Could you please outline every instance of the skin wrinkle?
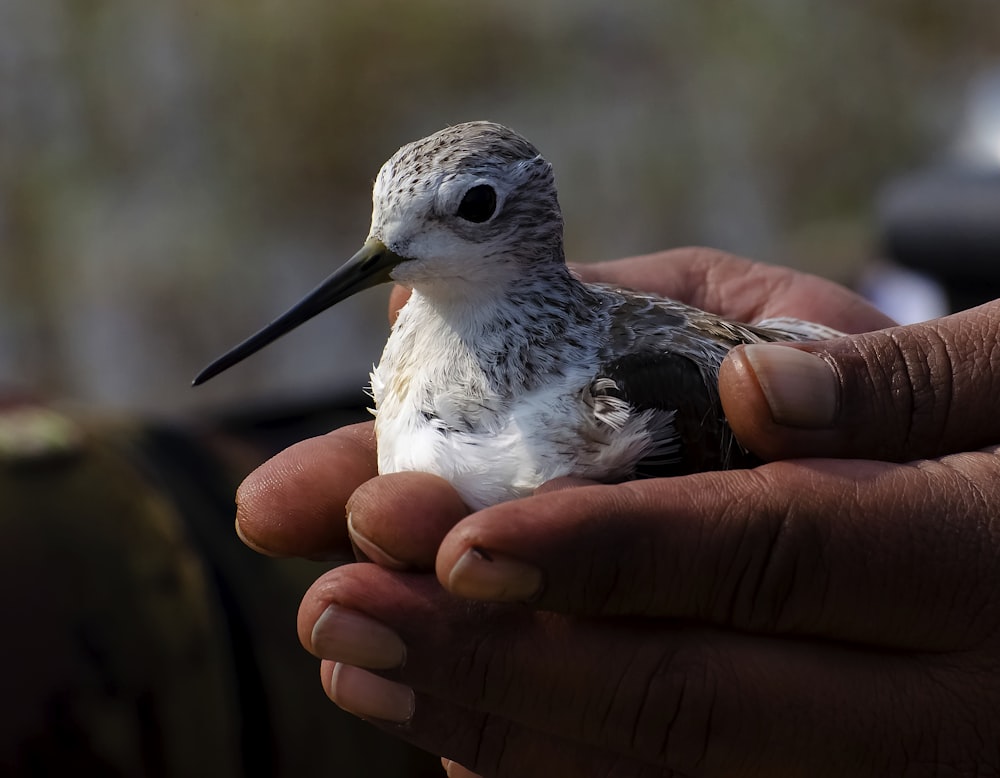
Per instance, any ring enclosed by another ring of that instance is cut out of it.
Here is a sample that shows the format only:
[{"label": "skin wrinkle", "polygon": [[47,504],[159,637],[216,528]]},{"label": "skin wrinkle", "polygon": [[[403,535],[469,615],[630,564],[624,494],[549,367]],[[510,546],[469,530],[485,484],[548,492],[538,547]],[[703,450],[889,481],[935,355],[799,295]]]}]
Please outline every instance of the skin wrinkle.
[{"label": "skin wrinkle", "polygon": [[698,653],[695,663],[688,661],[681,671],[674,671],[669,679],[663,674],[660,682],[667,681],[673,686],[679,684],[678,691],[669,693],[677,700],[665,740],[661,741],[662,759],[669,757],[674,764],[679,764],[686,774],[690,771],[701,773],[708,755],[708,745],[712,740],[713,722],[716,718],[717,695],[715,691],[723,673],[728,682],[738,684],[739,676],[720,664],[720,656],[711,650]]},{"label": "skin wrinkle", "polygon": [[948,411],[952,395],[952,383],[955,377],[948,373],[935,374],[931,366],[944,350],[940,348],[941,339],[933,339],[932,328],[904,336],[901,331],[890,331],[889,335],[905,368],[904,375],[909,382],[911,405],[904,445],[908,449],[931,452],[942,450],[942,445],[947,445]]},{"label": "skin wrinkle", "polygon": [[[604,732],[608,731],[613,717],[620,718],[616,713],[619,707],[618,700],[622,695],[622,691],[626,686],[626,679],[630,678],[636,664],[637,657],[635,651],[631,651],[628,659],[620,672],[614,688],[608,696],[600,716],[598,731]],[[634,748],[636,736],[636,725],[638,721],[638,713],[632,724],[632,743]],[[610,666],[617,665],[617,662]]]},{"label": "skin wrinkle", "polygon": [[[948,355],[956,370],[962,370],[963,381],[957,382],[957,390],[963,390],[960,394],[956,391],[958,407],[975,407],[975,387],[985,385],[989,387],[991,396],[995,399],[1000,393],[1000,377],[996,368],[1000,361],[1000,315],[991,315],[987,312],[977,309],[962,319],[958,332],[969,352],[956,355]],[[983,321],[988,325],[988,332],[982,333]],[[995,442],[979,438],[978,444]],[[990,409],[982,409],[987,414]]]},{"label": "skin wrinkle", "polygon": [[[766,632],[774,632],[778,621],[777,602],[767,609],[762,609],[760,604],[761,592],[767,581],[772,557],[775,551],[775,544],[787,520],[786,515],[777,515],[774,507],[765,497],[768,493],[766,484],[762,484],[760,489],[751,490],[752,509],[746,512],[738,510],[734,505],[731,509],[735,515],[753,515],[757,518],[753,521],[744,518],[739,547],[735,553],[745,554],[747,558],[747,571],[753,583],[751,587],[740,581],[737,588],[730,595],[732,602],[733,625],[742,623],[751,629]],[[760,474],[752,471],[751,478],[761,478]],[[781,506],[784,512],[791,510],[790,506]]]},{"label": "skin wrinkle", "polygon": [[[943,589],[939,586],[934,587],[932,595],[938,603],[938,609],[943,615],[937,619],[939,627],[946,629],[954,636],[952,643],[954,649],[970,647],[979,642],[971,633],[967,632],[961,636],[950,626],[948,614],[965,612],[975,593],[975,580],[979,576],[947,576],[953,580],[952,586]],[[968,510],[964,507],[967,496],[958,477],[941,463],[936,461],[928,463],[924,471],[937,481],[937,488],[952,492],[963,504],[955,506],[957,514],[964,515]],[[953,561],[955,567],[964,568],[970,565],[978,566],[977,560],[964,556]],[[950,520],[944,516],[940,532],[947,531],[957,539],[965,533],[955,533]],[[976,555],[976,544],[963,543],[963,550]],[[942,601],[946,595],[950,595],[948,603]],[[966,582],[962,588],[957,587],[959,582]],[[931,542],[940,542],[939,538],[934,538]],[[976,622],[965,620],[970,626]]]},{"label": "skin wrinkle", "polygon": [[[744,290],[760,285],[763,281],[751,268],[749,273],[741,277],[734,284],[734,279],[726,273],[722,259],[716,252],[707,251],[710,256],[703,278],[703,288],[710,290],[721,290],[714,298],[703,298],[706,303],[717,310],[732,309],[728,302],[734,299],[753,299],[752,295],[744,295]],[[758,317],[761,311],[761,304],[756,304],[753,308],[740,310],[739,318],[750,320]]]},{"label": "skin wrinkle", "polygon": [[[726,554],[719,554],[712,579],[716,584],[708,594],[705,602],[694,604],[700,618],[710,619],[714,616],[722,616],[723,622],[732,625],[737,623],[738,595],[742,590],[744,581],[755,561],[755,554],[751,552],[742,554],[740,550],[748,548],[750,533],[749,522],[740,519],[741,508],[737,506],[737,500],[729,500],[723,507],[718,521],[707,529],[724,537],[731,537],[736,534],[730,529],[737,521],[740,526],[739,536],[735,539],[734,548]],[[745,559],[734,582],[730,583],[734,571],[741,556]],[[725,604],[719,603],[724,596]],[[704,543],[698,543],[696,547],[701,547]],[[708,543],[710,549],[714,543]]]},{"label": "skin wrinkle", "polygon": [[[691,764],[695,769],[700,771],[701,767],[706,763],[712,741],[713,726],[716,716],[715,710],[718,703],[718,695],[715,690],[717,680],[709,676],[705,678],[704,686],[711,686],[711,691],[708,696],[704,719],[703,736],[700,742],[700,747]],[[684,685],[684,690],[690,682],[686,677]]]},{"label": "skin wrinkle", "polygon": [[[760,608],[757,603],[768,572],[768,563],[776,537],[785,519],[777,520],[778,527],[767,531],[769,536],[761,548],[761,532],[776,523],[771,506],[763,497],[768,486],[766,477],[754,470],[748,472],[748,477],[761,482],[761,489],[748,489],[750,496],[742,495],[740,502],[747,499],[754,500],[758,507],[747,512],[745,505],[738,505],[736,500],[728,502],[717,526],[725,538],[733,535],[729,527],[736,521],[740,521],[741,531],[729,558],[721,558],[719,563],[731,568],[741,558],[745,559],[745,563],[733,584],[726,584],[731,578],[727,570],[717,570],[715,579],[725,586],[725,590],[717,588],[712,604],[704,614],[708,619],[726,612],[729,625],[745,624],[765,632],[775,631],[778,619],[776,606],[759,616]],[[756,581],[748,598],[746,594],[749,585],[745,583],[751,575]],[[741,518],[748,513],[753,513],[759,519],[751,523]],[[726,604],[720,607],[719,600],[724,590]]]},{"label": "skin wrinkle", "polygon": [[[915,433],[916,408],[918,401],[919,384],[913,371],[913,366],[906,353],[906,343],[901,341],[896,333],[889,331],[886,343],[876,350],[870,349],[865,352],[864,357],[869,373],[868,383],[871,388],[871,396],[878,396],[874,390],[874,386],[889,385],[893,388],[890,396],[884,398],[884,402],[890,405],[886,410],[888,419],[895,416],[904,420],[905,433],[901,441],[888,441],[894,447],[886,452],[887,458],[894,460],[899,460],[898,446],[909,447],[914,445]],[[892,358],[886,359],[881,358],[889,350]]]},{"label": "skin wrinkle", "polygon": [[480,696],[474,707],[481,709],[490,701],[496,700],[496,704],[503,706],[509,697],[506,690],[510,688],[512,677],[509,666],[509,651],[494,634],[483,635],[483,639],[475,641],[473,666],[481,668],[476,674],[480,677]]},{"label": "skin wrinkle", "polygon": [[781,562],[782,551],[789,528],[790,515],[794,509],[790,504],[784,507],[784,515],[777,519],[769,517],[769,530],[766,538],[753,537],[754,543],[750,553],[761,558],[748,595],[743,592],[734,592],[734,596],[740,600],[745,600],[746,615],[744,619],[751,627],[767,631],[775,631],[779,620],[776,602],[767,607],[762,602],[763,593],[774,588],[774,578],[780,579],[784,574]]},{"label": "skin wrinkle", "polygon": [[[794,277],[790,273],[778,274],[771,274],[761,273],[758,267],[754,265],[754,271],[750,277],[756,287],[759,287],[760,291],[752,289],[741,290],[740,295],[746,294],[746,299],[757,299],[763,301],[774,299],[783,299],[787,293],[787,291],[794,282]],[[752,320],[766,317],[763,308],[767,303],[762,301],[750,315]]]},{"label": "skin wrinkle", "polygon": [[[968,322],[965,329],[973,329],[970,339],[976,348],[986,349],[986,357],[981,360],[972,360],[972,369],[974,372],[980,364],[987,366],[984,371],[991,384],[995,387],[998,382],[994,366],[1000,363],[1000,315],[992,316],[986,313],[981,313],[976,317],[977,322]],[[973,325],[984,317],[991,324],[990,331],[986,338],[980,339],[975,334]],[[983,379],[981,375],[973,372],[970,377],[977,382]]]},{"label": "skin wrinkle", "polygon": [[[972,600],[983,600],[982,594],[973,586],[979,581],[986,582],[990,580],[990,558],[979,561],[978,556],[984,545],[978,542],[979,538],[969,538],[964,524],[955,527],[947,517],[942,517],[944,521],[938,532],[948,532],[952,537],[950,541],[962,540],[963,550],[970,554],[952,562],[957,574],[947,576],[954,584],[947,590],[951,594],[950,603],[938,603],[938,610],[946,615],[934,620],[940,626],[943,621],[948,632],[957,636],[952,641],[952,650],[966,650],[975,646],[985,638],[966,633],[965,640],[959,639],[947,616],[952,613],[964,613]],[[958,499],[966,500],[973,496],[966,488],[967,476],[940,459],[922,463],[921,471],[926,475],[937,480],[936,488],[954,494]],[[981,567],[985,561],[983,575],[963,575],[970,566]],[[955,511],[960,515],[967,515],[972,507],[964,504]],[[936,587],[932,594],[936,602],[942,599],[941,589]],[[956,588],[955,583],[964,581],[968,584],[962,589]],[[988,538],[985,547],[995,549],[995,544]],[[939,545],[942,539],[935,537],[928,542]],[[962,620],[971,626],[978,622],[967,618]]]},{"label": "skin wrinkle", "polygon": [[[642,673],[642,655],[643,651],[640,645],[634,644],[635,650],[629,651],[629,657],[624,664],[610,651],[609,661],[605,663],[609,674],[613,667],[617,672],[617,679],[613,687],[604,694],[605,703],[599,716],[600,722],[596,728],[589,723],[587,715],[582,715],[579,722],[580,729],[575,735],[585,741],[593,735],[586,734],[596,732],[601,733],[632,732],[634,742],[637,717],[633,717],[629,726],[622,721],[628,706],[628,701],[637,682],[643,688],[647,688]],[[598,737],[596,745],[602,748],[614,750],[617,737],[609,736],[602,739]],[[601,687],[607,690],[607,684],[602,683]]]},{"label": "skin wrinkle", "polygon": [[[605,610],[595,609],[591,612],[620,614],[641,613],[648,603],[653,601],[659,588],[658,583],[650,574],[655,568],[650,568],[647,560],[644,564],[637,560],[633,562],[631,575],[626,578],[620,575],[620,561],[615,553],[599,557],[605,563],[600,570],[601,575],[585,576],[579,580],[579,589],[571,588],[567,591],[587,591],[584,601],[600,603]],[[613,517],[627,515],[632,511],[641,511],[645,509],[636,499],[628,484],[624,484],[620,490],[613,491],[608,513],[609,520],[595,522],[594,531],[601,536],[609,530],[608,525],[615,527],[620,524]],[[642,588],[647,598],[646,603],[638,604],[634,601],[637,580],[648,580],[648,585]],[[625,548],[636,551],[634,544],[626,544]],[[579,566],[574,565],[574,569],[582,576]],[[615,544],[610,539],[608,545],[613,548]],[[591,574],[598,571],[591,568]]]},{"label": "skin wrinkle", "polygon": [[[909,765],[940,768],[947,765],[941,757],[942,751],[941,744],[943,739],[948,737],[947,730],[951,727],[945,726],[945,722],[941,721],[939,711],[944,710],[968,711],[968,701],[962,696],[956,695],[938,675],[938,668],[931,666],[921,666],[923,680],[932,685],[939,698],[935,704],[919,706],[925,711],[934,711],[932,715],[925,714],[926,723],[915,727],[919,732],[926,733],[923,742],[929,743],[930,754],[926,756],[920,754],[906,755]],[[953,770],[958,765],[949,765]],[[953,727],[955,722],[949,722]],[[951,703],[947,702],[950,697]]]},{"label": "skin wrinkle", "polygon": [[[663,679],[668,675],[675,655],[672,651],[664,653],[651,646],[649,650],[644,650],[635,675],[632,680],[632,685],[642,690],[637,699],[633,692],[630,700],[623,701],[618,719],[620,724],[624,725],[623,733],[630,733],[628,740],[628,750],[639,758],[655,762],[662,761],[662,729],[656,725],[660,717],[659,711],[663,706]],[[651,724],[656,730],[650,733]]]},{"label": "skin wrinkle", "polygon": [[[937,462],[939,468],[947,471],[948,477],[960,483],[952,491],[978,503],[979,509],[971,505],[965,509],[964,513],[981,515],[988,512],[997,499],[986,494],[975,479],[970,476],[949,457],[945,457]],[[977,609],[979,614],[984,614],[996,608],[1000,597],[988,595],[994,591],[987,578],[976,576],[970,582],[980,583],[974,592],[954,592],[953,597],[955,601],[953,611],[957,611],[959,607],[967,608],[970,601],[981,601],[982,605]],[[996,526],[996,518],[985,526],[980,525],[978,529],[985,537],[984,541],[971,544],[970,550],[980,555],[983,549],[992,549],[1000,544],[1000,534]],[[997,629],[978,638],[968,634],[965,644],[973,645],[977,642],[995,638]],[[992,467],[989,476],[994,485],[1000,481],[1000,467]],[[988,623],[987,619],[977,618],[967,619],[969,624]],[[991,560],[985,559],[986,565],[988,568]]]},{"label": "skin wrinkle", "polygon": [[[494,641],[498,643],[491,653],[500,660],[494,659],[486,670],[487,684],[488,688],[499,690],[487,698],[496,700],[498,705],[512,705],[516,707],[541,709],[543,704],[548,706],[551,695],[547,696],[541,684],[529,686],[516,696],[510,690],[519,688],[516,682],[520,668],[514,658],[521,642],[521,635],[517,634],[513,640]],[[532,619],[533,630],[538,628],[538,619]],[[497,664],[501,665],[495,671],[491,670],[492,666]]]},{"label": "skin wrinkle", "polygon": [[[851,354],[837,354],[835,359],[827,358],[827,362],[834,365],[839,383],[849,391],[839,391],[840,415],[849,429],[853,419],[867,420],[871,415],[892,420],[892,428],[899,428],[896,419],[907,418],[911,420],[908,439],[912,431],[913,403],[914,388],[900,344],[889,332],[886,341],[877,348],[870,347],[874,336],[865,336],[851,343]],[[881,455],[890,460],[899,460],[894,441],[881,440],[875,443]],[[874,397],[883,404],[873,415],[867,407],[868,399]],[[894,388],[888,396],[875,391],[875,386],[890,385]],[[892,349],[892,358],[886,359],[885,354],[888,349]],[[857,380],[852,379],[852,373],[857,376]]]},{"label": "skin wrinkle", "polygon": [[[630,575],[621,576],[623,566],[617,558],[607,558],[611,575],[603,601],[604,613],[624,615],[649,612],[663,586],[658,575],[661,568],[654,563],[659,557],[651,542],[638,545],[626,542],[625,547],[631,556]],[[627,483],[612,493],[613,499],[610,508],[610,522],[600,522],[596,529],[601,535],[607,532],[606,524],[610,523],[614,528],[622,525],[615,517],[625,516],[634,511],[646,512],[649,508]],[[642,592],[644,598],[642,602],[635,601],[636,590]],[[638,580],[646,580],[646,586],[636,586]],[[612,556],[617,557],[622,551]]]},{"label": "skin wrinkle", "polygon": [[492,718],[492,714],[487,714],[482,717],[482,720],[475,743],[475,747],[473,752],[472,765],[472,770],[480,770],[483,764],[482,758],[486,740],[486,734]]},{"label": "skin wrinkle", "polygon": [[[967,338],[960,336],[959,342],[954,342],[943,334],[939,325],[925,329],[927,339],[931,342],[932,348],[927,351],[936,358],[930,362],[931,384],[934,395],[933,401],[941,417],[939,421],[940,433],[932,445],[932,451],[947,451],[953,449],[948,440],[950,429],[954,426],[955,414],[953,410],[953,403],[956,398],[956,387],[965,383],[967,370],[962,368],[961,352],[970,345]],[[954,359],[953,352],[958,352],[959,360]]]},{"label": "skin wrinkle", "polygon": [[[662,731],[658,749],[661,759],[666,759],[667,755],[675,752],[671,745],[675,725],[681,715],[688,683],[685,679],[675,697],[675,703]],[[641,714],[647,703],[647,697],[645,694],[642,699],[634,728],[637,732]],[[636,735],[632,740],[635,741]]]},{"label": "skin wrinkle", "polygon": [[[783,565],[789,568],[787,572],[781,572],[777,581],[772,582],[769,588],[773,590],[770,627],[778,634],[793,634],[797,631],[811,631],[804,615],[815,609],[816,580],[822,581],[824,591],[829,589],[829,564],[824,564],[826,557],[824,549],[828,547],[829,535],[827,525],[810,519],[811,508],[809,504],[803,505],[797,499],[789,505],[774,541],[774,548],[768,559],[772,561],[778,558],[779,552],[783,560]],[[764,575],[769,577],[770,569],[765,569]],[[816,573],[826,569],[827,575]],[[800,599],[805,605],[798,605]],[[779,550],[779,544],[785,546]]]},{"label": "skin wrinkle", "polygon": [[[660,541],[669,547],[659,549],[655,543],[646,543],[641,545],[644,565],[652,584],[644,590],[644,600],[635,604],[631,609],[632,613],[643,614],[663,611],[663,607],[659,602],[659,592],[675,591],[678,587],[683,588],[686,582],[678,579],[684,574],[676,569],[681,560],[677,560],[674,549],[669,546],[669,540],[665,537]],[[656,516],[656,507],[648,503],[643,509],[649,514]],[[661,563],[663,559],[676,560],[672,566]]]},{"label": "skin wrinkle", "polygon": [[[609,569],[602,575],[597,575],[596,570],[591,570],[591,574],[585,578],[583,584],[585,591],[591,589],[591,581],[606,579],[607,583],[603,591],[599,593],[590,591],[584,597],[589,601],[601,602],[600,608],[608,612],[624,610],[621,605],[624,599],[621,589],[623,584],[622,571],[623,565],[611,561],[604,565]],[[604,557],[590,557],[591,567]],[[633,563],[633,571],[644,569]],[[656,588],[651,586],[650,590]]]},{"label": "skin wrinkle", "polygon": [[[491,699],[489,680],[489,655],[496,653],[487,649],[488,644],[494,640],[494,634],[489,630],[481,632],[479,631],[467,636],[472,648],[462,653],[469,656],[467,671],[460,676],[464,686],[469,686],[472,681],[479,689],[478,701],[481,702]],[[481,705],[475,705],[475,709],[481,709]]]},{"label": "skin wrinkle", "polygon": [[[748,576],[754,560],[752,555],[747,555],[745,563],[740,570],[732,586],[727,588],[731,589],[732,595],[728,597],[728,607],[726,610],[726,617],[722,622],[731,625],[736,623],[737,615],[736,616],[737,600],[735,593],[743,590],[744,582]],[[720,576],[718,580],[726,580]],[[744,532],[744,536],[748,533]]]},{"label": "skin wrinkle", "polygon": [[510,772],[516,774],[521,770],[511,771],[506,770],[505,760],[509,761],[512,757],[508,745],[508,740],[511,730],[511,725],[505,721],[506,726],[496,727],[500,732],[500,742],[496,748],[497,755],[496,762],[497,768],[503,772]]}]

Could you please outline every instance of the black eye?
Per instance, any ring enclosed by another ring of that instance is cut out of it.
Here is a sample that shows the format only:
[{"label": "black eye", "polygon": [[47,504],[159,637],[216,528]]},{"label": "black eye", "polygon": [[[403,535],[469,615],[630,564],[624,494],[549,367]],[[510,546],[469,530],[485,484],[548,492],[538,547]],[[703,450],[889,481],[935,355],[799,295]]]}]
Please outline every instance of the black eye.
[{"label": "black eye", "polygon": [[482,184],[470,188],[465,194],[458,208],[457,215],[464,220],[475,223],[482,223],[488,221],[494,214],[497,202],[496,192],[490,185]]}]

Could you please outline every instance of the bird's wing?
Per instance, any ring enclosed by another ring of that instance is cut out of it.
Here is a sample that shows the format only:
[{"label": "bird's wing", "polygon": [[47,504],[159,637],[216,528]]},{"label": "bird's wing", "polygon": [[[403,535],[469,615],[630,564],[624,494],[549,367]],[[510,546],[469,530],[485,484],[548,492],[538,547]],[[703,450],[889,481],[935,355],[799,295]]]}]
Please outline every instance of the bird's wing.
[{"label": "bird's wing", "polygon": [[761,320],[754,325],[754,330],[770,332],[778,336],[771,340],[805,341],[833,339],[842,336],[842,332],[821,324],[788,317],[779,317]]},{"label": "bird's wing", "polygon": [[[723,414],[715,380],[706,380],[706,366],[710,375],[717,375],[717,364],[710,366],[700,364],[695,358],[671,351],[639,351],[614,359],[603,366],[598,380],[612,380],[614,388],[605,388],[606,393],[628,404],[630,412],[637,415],[653,411],[669,419],[670,440],[658,441],[651,454],[639,462],[635,474],[640,477],[656,477],[704,471],[751,466],[760,462],[738,444]],[[666,456],[661,454],[665,450],[671,453]]]},{"label": "bird's wing", "polygon": [[675,301],[626,290],[593,286],[603,297],[611,313],[608,342],[598,380],[611,379],[615,387],[604,392],[627,403],[634,414],[649,411],[675,412],[672,421],[674,443],[679,442],[679,452],[669,461],[653,457],[640,463],[638,475],[665,475],[753,466],[761,461],[738,444],[726,420],[718,394],[718,369],[727,352],[739,344],[826,339],[842,334],[822,325],[789,318],[773,318],[752,325],[731,321]]}]

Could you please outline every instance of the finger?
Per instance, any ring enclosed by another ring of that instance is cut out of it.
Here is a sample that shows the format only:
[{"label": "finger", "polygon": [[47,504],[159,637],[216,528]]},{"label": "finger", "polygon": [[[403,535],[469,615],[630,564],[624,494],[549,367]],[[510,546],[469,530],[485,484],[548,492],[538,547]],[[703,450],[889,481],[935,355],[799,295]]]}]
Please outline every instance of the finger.
[{"label": "finger", "polygon": [[895,323],[858,295],[831,281],[787,268],[752,262],[717,250],[705,248],[683,248],[628,259],[574,266],[574,270],[586,281],[608,283],[663,295],[735,320],[753,322],[761,319],[788,316],[821,323],[846,332],[862,332],[890,326]]},{"label": "finger", "polygon": [[840,460],[808,460],[776,463],[753,469],[566,490],[498,505],[465,518],[442,542],[436,567],[439,580],[454,593],[471,599],[530,602],[534,608],[584,615],[638,615],[691,619],[755,633],[827,637],[910,649],[943,650],[974,646],[1000,627],[1000,613],[989,585],[1000,557],[1000,536],[992,522],[1000,502],[1000,457],[977,452],[915,466]]},{"label": "finger", "polygon": [[574,488],[582,486],[594,485],[600,482],[587,479],[568,476],[558,478],[545,482],[534,490],[534,494],[542,494]]},{"label": "finger", "polygon": [[292,446],[261,465],[244,480],[237,492],[237,533],[253,548],[273,555],[327,558],[348,556],[350,552],[346,525],[345,504],[358,486],[377,474],[373,424],[371,422],[340,428],[326,435],[306,440]]},{"label": "finger", "polygon": [[[610,774],[634,778],[670,778],[673,772],[539,732],[496,715],[467,708],[427,695],[417,694],[412,697],[412,710],[404,709],[411,716],[404,724],[379,717],[392,713],[397,697],[410,691],[406,688],[360,669],[332,662],[322,662],[321,679],[328,696],[341,708],[363,718],[391,734],[429,752],[449,754],[443,759],[449,778],[549,778],[556,776],[607,778]],[[474,773],[464,765],[471,765],[480,772]]]},{"label": "finger", "polygon": [[348,528],[354,544],[372,561],[392,569],[433,569],[438,547],[445,535],[470,512],[451,485],[439,476],[417,472],[401,472],[380,476],[364,483],[354,492],[348,503]]},{"label": "finger", "polygon": [[[907,699],[907,692],[946,674],[954,658],[883,652],[866,655],[849,646],[785,640],[665,623],[610,621],[586,622],[517,608],[494,606],[473,609],[449,597],[425,577],[399,575],[355,564],[331,572],[310,591],[302,605],[306,623],[331,603],[351,610],[396,635],[405,646],[405,661],[399,669],[353,677],[363,688],[333,690],[334,699],[353,712],[405,724],[393,731],[436,753],[442,753],[481,773],[542,775],[546,772],[517,773],[526,766],[518,760],[505,766],[503,748],[522,737],[537,750],[549,735],[561,759],[569,756],[561,744],[588,744],[590,759],[608,755],[692,774],[729,774],[740,770],[755,774],[850,774],[852,766],[877,764],[875,756],[894,757],[877,724],[892,719],[903,743],[918,701]],[[365,661],[356,649],[325,640],[317,625],[311,648],[321,655]],[[919,722],[936,732],[941,722]],[[586,770],[559,774],[606,775]],[[484,726],[500,727],[501,732],[482,732]]]},{"label": "finger", "polygon": [[482,776],[477,775],[458,763],[443,756],[441,759],[442,766],[448,778],[482,778]]},{"label": "finger", "polygon": [[1000,442],[1000,372],[996,368],[1000,338],[1000,301],[935,321],[819,343],[790,346],[755,345],[737,348],[724,362],[720,373],[720,393],[726,416],[741,443],[766,460],[804,456],[858,457],[899,461],[936,457]]},{"label": "finger", "polygon": [[409,298],[411,291],[409,288],[396,284],[391,291],[389,301],[389,320],[390,324],[394,324],[399,313],[399,311]]}]

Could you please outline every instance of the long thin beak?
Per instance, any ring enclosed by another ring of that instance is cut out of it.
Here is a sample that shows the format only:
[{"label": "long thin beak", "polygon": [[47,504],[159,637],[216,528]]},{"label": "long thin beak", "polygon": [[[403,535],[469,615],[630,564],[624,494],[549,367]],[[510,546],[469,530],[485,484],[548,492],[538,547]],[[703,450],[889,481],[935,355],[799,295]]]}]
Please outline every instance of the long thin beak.
[{"label": "long thin beak", "polygon": [[253,354],[283,335],[330,307],[362,290],[390,280],[390,271],[404,259],[390,251],[380,240],[370,238],[354,256],[324,281],[306,297],[270,324],[211,363],[196,376],[192,384],[196,387]]}]

